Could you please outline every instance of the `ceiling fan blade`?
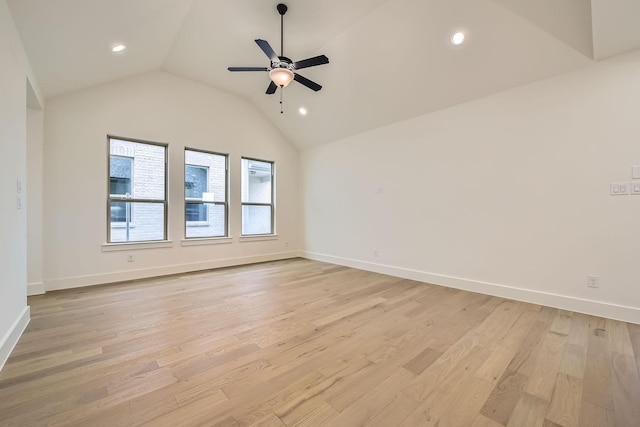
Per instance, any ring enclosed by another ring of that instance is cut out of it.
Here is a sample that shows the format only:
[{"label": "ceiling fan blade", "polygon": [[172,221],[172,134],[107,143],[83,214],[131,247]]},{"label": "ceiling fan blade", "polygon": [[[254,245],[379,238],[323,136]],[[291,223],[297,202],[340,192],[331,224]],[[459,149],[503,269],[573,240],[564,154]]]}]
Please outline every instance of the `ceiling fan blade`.
[{"label": "ceiling fan blade", "polygon": [[322,86],[300,75],[301,74],[294,73],[294,80],[315,91],[319,91],[322,87]]},{"label": "ceiling fan blade", "polygon": [[271,81],[266,91],[266,94],[274,94],[276,91],[278,86],[272,81]]},{"label": "ceiling fan blade", "polygon": [[295,62],[294,65],[296,69],[301,69],[329,63],[329,58],[324,55],[320,55],[318,56],[299,61]]},{"label": "ceiling fan blade", "polygon": [[268,67],[228,67],[228,70],[232,72],[245,71],[268,71]]},{"label": "ceiling fan blade", "polygon": [[278,62],[279,58],[268,42],[264,40],[260,39],[256,39],[255,41],[258,45],[271,61],[272,62]]}]

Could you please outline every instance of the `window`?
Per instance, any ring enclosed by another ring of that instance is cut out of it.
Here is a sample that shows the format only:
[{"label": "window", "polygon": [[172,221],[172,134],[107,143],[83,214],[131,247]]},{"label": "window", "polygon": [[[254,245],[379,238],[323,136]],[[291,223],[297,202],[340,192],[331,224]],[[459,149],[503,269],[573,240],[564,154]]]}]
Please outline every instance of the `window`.
[{"label": "window", "polygon": [[242,228],[242,235],[253,235],[274,234],[274,205],[273,201],[274,189],[273,181],[274,177],[274,164],[271,162],[246,158],[242,158],[241,163],[241,176]]},{"label": "window", "polygon": [[107,241],[110,243],[166,240],[166,214],[167,210],[166,193],[166,145],[109,137],[109,153],[108,162],[109,176],[107,205],[108,209]]},{"label": "window", "polygon": [[228,159],[226,155],[191,149],[185,149],[185,238],[194,238],[226,237],[228,228],[227,224],[228,210],[227,192],[228,182]]}]

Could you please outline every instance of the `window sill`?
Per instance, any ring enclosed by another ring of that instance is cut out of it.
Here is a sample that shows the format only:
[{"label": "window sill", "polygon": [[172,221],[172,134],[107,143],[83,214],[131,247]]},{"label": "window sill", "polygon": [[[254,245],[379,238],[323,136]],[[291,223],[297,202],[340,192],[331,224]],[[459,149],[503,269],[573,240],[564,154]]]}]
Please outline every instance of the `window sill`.
[{"label": "window sill", "polygon": [[239,242],[261,241],[275,240],[279,239],[277,234],[266,234],[264,235],[250,235],[242,236],[239,238]]},{"label": "window sill", "polygon": [[232,243],[232,237],[212,237],[210,238],[190,238],[181,240],[181,246],[195,246],[204,245],[223,244]]},{"label": "window sill", "polygon": [[106,243],[102,244],[102,252],[123,251],[145,249],[168,248],[172,247],[173,242],[169,240],[162,241],[136,242]]}]

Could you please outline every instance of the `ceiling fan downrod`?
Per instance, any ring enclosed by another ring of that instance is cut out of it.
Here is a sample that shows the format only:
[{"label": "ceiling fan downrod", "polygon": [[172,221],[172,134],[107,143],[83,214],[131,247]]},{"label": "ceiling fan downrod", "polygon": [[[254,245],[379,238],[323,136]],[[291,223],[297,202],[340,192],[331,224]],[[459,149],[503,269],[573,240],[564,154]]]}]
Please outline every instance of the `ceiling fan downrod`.
[{"label": "ceiling fan downrod", "polygon": [[284,56],[283,47],[283,40],[284,36],[283,27],[283,19],[288,9],[286,5],[282,3],[281,3],[277,5],[277,9],[281,17],[281,55],[279,56]]}]

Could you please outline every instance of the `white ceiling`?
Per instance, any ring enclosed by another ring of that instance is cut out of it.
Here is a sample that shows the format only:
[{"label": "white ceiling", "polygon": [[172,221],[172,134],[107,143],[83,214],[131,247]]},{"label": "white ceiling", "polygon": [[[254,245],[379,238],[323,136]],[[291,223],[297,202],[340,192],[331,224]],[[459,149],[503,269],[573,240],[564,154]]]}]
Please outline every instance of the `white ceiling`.
[{"label": "white ceiling", "polygon": [[[228,73],[227,66],[269,66],[269,61],[253,40],[257,38],[266,39],[279,54],[280,22],[275,0],[6,0],[45,98],[132,75],[159,69],[222,89],[251,100],[293,143],[302,148],[339,139],[581,67],[601,59],[640,48],[640,1],[636,0],[284,0],[290,9],[285,17],[285,55],[296,61],[323,53],[329,56],[331,64],[300,70],[300,74],[325,86],[317,94],[295,82],[283,91],[285,114],[280,114],[279,95],[264,95],[269,80],[266,73]],[[457,48],[451,45],[448,38],[456,29],[468,33],[467,43]],[[122,54],[112,54],[109,47],[116,42],[125,42],[129,48]],[[299,106],[307,106],[309,113],[305,118],[296,113]]]}]

